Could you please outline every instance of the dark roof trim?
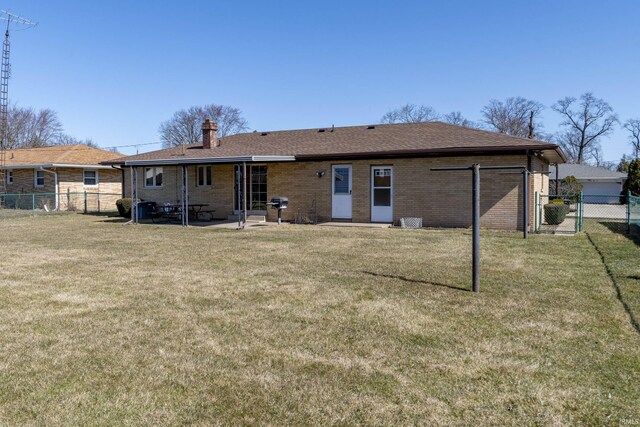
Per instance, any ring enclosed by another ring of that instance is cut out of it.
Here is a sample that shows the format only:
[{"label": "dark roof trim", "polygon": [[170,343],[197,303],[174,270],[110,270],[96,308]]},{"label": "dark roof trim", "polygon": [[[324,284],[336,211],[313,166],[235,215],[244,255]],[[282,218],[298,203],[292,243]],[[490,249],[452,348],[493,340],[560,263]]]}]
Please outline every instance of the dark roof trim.
[{"label": "dark roof trim", "polygon": [[[561,160],[559,164],[567,160],[558,146],[551,144],[546,145],[536,144],[537,145],[510,147],[501,147],[469,148],[465,147],[429,150],[401,150],[370,152],[361,152],[338,154],[325,154],[297,155],[296,159],[300,161],[325,160],[354,159],[381,158],[422,157],[435,157],[481,155],[486,155],[507,154],[511,155],[518,154],[526,154],[537,151],[550,154],[553,153]],[[549,159],[550,162],[554,162],[554,159]]]}]

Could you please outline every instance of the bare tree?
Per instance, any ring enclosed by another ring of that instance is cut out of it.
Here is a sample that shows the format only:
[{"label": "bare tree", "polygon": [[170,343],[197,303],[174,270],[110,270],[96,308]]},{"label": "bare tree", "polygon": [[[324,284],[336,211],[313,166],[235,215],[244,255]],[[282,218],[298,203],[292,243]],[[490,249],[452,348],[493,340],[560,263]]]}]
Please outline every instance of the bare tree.
[{"label": "bare tree", "polygon": [[89,138],[85,139],[79,139],[72,136],[65,134],[61,134],[57,139],[54,145],[85,145],[89,147],[95,148],[99,148],[97,144],[93,142],[93,140]]},{"label": "bare tree", "polygon": [[624,128],[630,132],[629,139],[634,151],[633,155],[634,155],[636,159],[640,158],[640,119],[628,119],[624,124]]},{"label": "bare tree", "polygon": [[62,125],[55,111],[48,109],[36,110],[32,108],[22,108],[14,105],[9,108],[7,114],[7,133],[5,141],[6,148],[10,149],[17,148],[26,148],[46,146],[54,144],[62,133]]},{"label": "bare tree", "polygon": [[603,100],[595,97],[591,92],[582,95],[578,101],[575,97],[565,97],[552,106],[553,110],[564,116],[565,120],[560,124],[568,129],[560,139],[562,147],[569,151],[575,152],[575,163],[583,163],[588,159],[589,151],[594,149],[603,137],[609,135],[618,119],[609,104]]},{"label": "bare tree", "polygon": [[424,105],[417,105],[408,103],[396,109],[391,110],[384,115],[381,119],[381,123],[391,124],[396,123],[413,123],[437,121],[439,119],[439,115],[432,107]]},{"label": "bare tree", "polygon": [[530,132],[529,123],[531,112],[534,114],[534,129],[538,130],[542,130],[542,124],[539,117],[544,108],[543,104],[538,102],[521,97],[509,97],[504,102],[494,99],[490,100],[488,105],[483,108],[482,113],[485,122],[491,130],[504,134],[523,137],[528,137]]},{"label": "bare tree", "polygon": [[464,117],[460,111],[454,111],[444,115],[442,118],[444,122],[465,127],[474,128],[478,126],[473,122]]},{"label": "bare tree", "polygon": [[162,123],[159,130],[161,139],[164,147],[168,147],[199,142],[202,140],[202,133],[201,128],[202,122],[206,119],[214,120],[218,126],[218,137],[223,137],[248,130],[248,123],[246,119],[242,117],[241,111],[233,107],[213,104],[201,106],[194,106],[184,110],[177,111],[172,118]]}]

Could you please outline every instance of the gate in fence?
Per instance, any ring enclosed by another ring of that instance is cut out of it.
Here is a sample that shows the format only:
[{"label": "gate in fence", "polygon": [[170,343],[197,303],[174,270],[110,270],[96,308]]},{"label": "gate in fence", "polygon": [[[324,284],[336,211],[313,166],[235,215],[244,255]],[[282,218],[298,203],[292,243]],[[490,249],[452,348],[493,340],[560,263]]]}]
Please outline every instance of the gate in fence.
[{"label": "gate in fence", "polygon": [[629,232],[640,223],[640,197],[634,196],[629,193],[625,196],[618,194],[591,194],[587,195],[581,193],[572,195],[545,195],[535,194],[535,230],[540,233],[574,233],[597,228],[603,226],[621,232]]},{"label": "gate in fence", "polygon": [[67,211],[73,211],[87,213],[93,213],[110,212],[116,210],[115,201],[122,197],[120,193],[78,192],[68,192],[64,193],[31,193],[9,194],[0,194],[0,210],[32,211],[34,213],[43,213]]}]

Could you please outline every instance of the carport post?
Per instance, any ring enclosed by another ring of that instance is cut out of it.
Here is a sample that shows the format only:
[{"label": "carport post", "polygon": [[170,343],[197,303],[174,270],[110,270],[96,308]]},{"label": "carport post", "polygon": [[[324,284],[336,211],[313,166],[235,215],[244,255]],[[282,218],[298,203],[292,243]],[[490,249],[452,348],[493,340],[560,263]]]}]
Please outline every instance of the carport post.
[{"label": "carport post", "polygon": [[480,168],[479,164],[473,164],[472,167],[472,288],[473,292],[479,292],[480,284]]},{"label": "carport post", "polygon": [[243,199],[244,204],[243,215],[243,226],[246,226],[247,218],[247,167],[246,162],[243,162]]}]

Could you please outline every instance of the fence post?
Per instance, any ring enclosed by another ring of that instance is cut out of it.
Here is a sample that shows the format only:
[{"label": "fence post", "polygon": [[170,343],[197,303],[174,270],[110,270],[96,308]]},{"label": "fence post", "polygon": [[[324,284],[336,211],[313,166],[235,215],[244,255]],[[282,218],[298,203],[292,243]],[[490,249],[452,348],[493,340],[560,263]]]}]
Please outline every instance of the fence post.
[{"label": "fence post", "polygon": [[87,208],[87,193],[85,189],[84,194],[84,214],[86,214],[88,213]]},{"label": "fence post", "polygon": [[35,216],[35,193],[32,193],[32,211]]},{"label": "fence post", "polygon": [[584,231],[583,222],[583,192],[581,191],[579,195],[579,230],[580,232]]},{"label": "fence post", "polygon": [[101,210],[100,207],[100,193],[99,190],[96,194],[97,200],[97,208],[99,214]]},{"label": "fence post", "polygon": [[630,201],[631,197],[631,193],[629,189],[627,192],[626,199],[626,204],[627,224],[627,234],[631,234],[631,213],[630,209],[631,205]]},{"label": "fence post", "polygon": [[71,198],[70,191],[70,187],[68,187],[67,190],[67,210],[69,210],[71,205],[70,196]]}]

